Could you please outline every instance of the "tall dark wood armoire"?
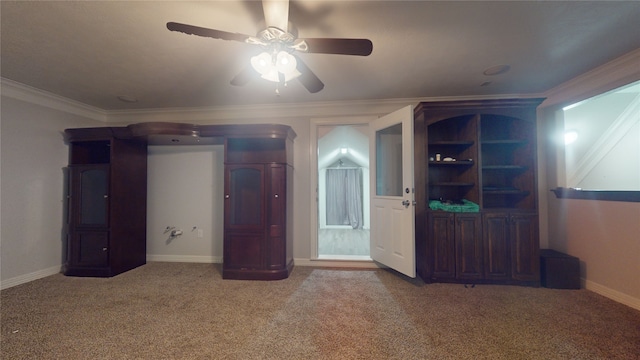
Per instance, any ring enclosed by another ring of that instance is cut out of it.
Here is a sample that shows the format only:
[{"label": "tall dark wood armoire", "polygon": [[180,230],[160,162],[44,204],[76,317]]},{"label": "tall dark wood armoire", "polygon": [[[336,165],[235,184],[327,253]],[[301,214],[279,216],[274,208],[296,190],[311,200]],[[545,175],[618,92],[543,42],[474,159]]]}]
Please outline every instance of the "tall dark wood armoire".
[{"label": "tall dark wood armoire", "polygon": [[292,144],[295,133],[289,129],[283,128],[264,138],[252,138],[241,135],[227,137],[225,145],[225,195],[223,279],[236,279],[274,280],[287,278],[293,266],[292,239],[292,209],[293,171]]},{"label": "tall dark wood armoire", "polygon": [[68,213],[67,218],[67,259],[64,271],[66,275],[110,277],[132,269],[146,263],[147,146],[144,141],[119,138],[111,128],[92,128],[88,129],[67,129],[66,134],[70,149],[69,154],[67,204]]}]

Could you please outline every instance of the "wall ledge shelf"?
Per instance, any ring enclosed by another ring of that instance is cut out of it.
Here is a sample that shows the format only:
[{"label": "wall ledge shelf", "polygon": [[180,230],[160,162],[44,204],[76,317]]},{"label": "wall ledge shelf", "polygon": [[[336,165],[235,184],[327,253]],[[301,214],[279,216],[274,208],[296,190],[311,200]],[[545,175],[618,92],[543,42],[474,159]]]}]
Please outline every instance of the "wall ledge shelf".
[{"label": "wall ledge shelf", "polygon": [[587,190],[572,188],[564,188],[560,187],[549,190],[554,193],[558,199],[571,199],[596,200],[630,202],[640,202],[640,191],[609,190]]}]

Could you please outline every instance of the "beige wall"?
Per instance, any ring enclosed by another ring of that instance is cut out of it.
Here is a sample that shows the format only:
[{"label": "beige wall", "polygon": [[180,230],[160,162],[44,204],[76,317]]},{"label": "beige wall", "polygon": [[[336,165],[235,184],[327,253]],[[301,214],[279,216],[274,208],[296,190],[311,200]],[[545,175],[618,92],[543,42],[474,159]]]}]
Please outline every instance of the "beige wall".
[{"label": "beige wall", "polygon": [[100,126],[101,122],[80,115],[58,110],[5,96],[5,88],[3,87],[1,102],[1,142],[0,160],[1,168],[0,195],[1,201],[0,262],[0,277],[2,288],[59,272],[65,256],[66,244],[63,230],[64,212],[64,171],[68,157],[68,148],[63,139],[62,133],[65,128]]},{"label": "beige wall", "polygon": [[593,290],[608,292],[609,297],[616,297],[632,306],[640,304],[640,282],[638,278],[640,271],[640,203],[585,200],[567,199],[554,199],[550,199],[550,216],[553,225],[550,243],[552,248],[580,258],[582,279],[586,288],[597,288]]},{"label": "beige wall", "polygon": [[[224,183],[224,145],[178,145],[176,146],[149,146],[147,160],[147,260],[152,261],[167,261],[221,263],[223,255],[223,205]],[[167,227],[172,227],[183,232],[181,236],[171,237]]]},{"label": "beige wall", "polygon": [[582,282],[586,288],[640,310],[640,282],[638,278],[640,271],[640,203],[566,199],[557,199],[549,190],[559,186],[565,186],[563,145],[554,140],[564,131],[563,123],[556,118],[556,112],[563,107],[638,80],[640,76],[640,49],[639,49],[547,92],[547,99],[541,106],[538,119],[541,132],[539,139],[541,176],[539,180],[540,190],[541,217],[547,214],[544,225],[547,231],[542,237],[547,237],[546,245],[550,248],[558,250],[580,258]]}]

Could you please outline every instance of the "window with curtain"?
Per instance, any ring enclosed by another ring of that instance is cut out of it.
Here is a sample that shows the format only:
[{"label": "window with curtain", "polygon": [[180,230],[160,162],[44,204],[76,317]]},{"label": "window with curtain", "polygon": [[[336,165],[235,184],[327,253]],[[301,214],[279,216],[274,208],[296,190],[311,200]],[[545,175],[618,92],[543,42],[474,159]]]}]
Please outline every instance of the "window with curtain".
[{"label": "window with curtain", "polygon": [[362,189],[362,173],[360,168],[350,168],[348,169],[327,169],[326,174],[326,211],[327,225],[347,225],[355,229],[363,228]]}]

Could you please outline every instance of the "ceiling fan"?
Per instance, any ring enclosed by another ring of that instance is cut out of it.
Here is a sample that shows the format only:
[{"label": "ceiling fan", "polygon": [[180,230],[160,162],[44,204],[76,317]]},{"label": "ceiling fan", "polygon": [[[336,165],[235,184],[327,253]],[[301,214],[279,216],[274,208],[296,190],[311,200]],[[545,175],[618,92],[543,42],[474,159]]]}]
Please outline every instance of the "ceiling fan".
[{"label": "ceiling fan", "polygon": [[289,0],[263,0],[262,3],[266,27],[255,36],[246,35],[173,22],[169,22],[165,25],[171,31],[217,39],[236,41],[262,48],[262,53],[251,58],[251,62],[238,74],[231,81],[231,85],[240,86],[247,84],[256,73],[260,74],[262,78],[284,85],[289,80],[297,79],[310,93],[316,93],[324,88],[324,84],[295,53],[310,53],[367,56],[371,54],[373,47],[372,41],[365,39],[329,38],[298,38],[296,29],[289,21]]}]

